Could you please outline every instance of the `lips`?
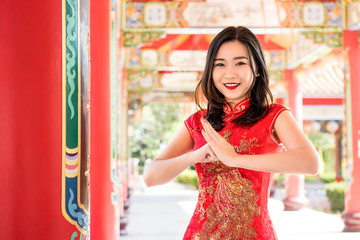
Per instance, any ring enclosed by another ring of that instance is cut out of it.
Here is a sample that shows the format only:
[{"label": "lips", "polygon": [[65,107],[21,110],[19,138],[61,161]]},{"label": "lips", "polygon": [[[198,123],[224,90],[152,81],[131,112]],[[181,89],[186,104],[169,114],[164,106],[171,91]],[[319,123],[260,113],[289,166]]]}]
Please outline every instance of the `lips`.
[{"label": "lips", "polygon": [[236,89],[240,84],[241,83],[227,83],[223,85],[227,88],[227,89],[232,90]]}]

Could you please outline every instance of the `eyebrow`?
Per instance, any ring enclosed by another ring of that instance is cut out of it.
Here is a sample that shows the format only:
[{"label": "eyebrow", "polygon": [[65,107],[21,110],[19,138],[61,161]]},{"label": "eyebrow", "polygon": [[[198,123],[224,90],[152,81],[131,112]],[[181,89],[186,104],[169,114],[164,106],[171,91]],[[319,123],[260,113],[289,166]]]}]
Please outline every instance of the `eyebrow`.
[{"label": "eyebrow", "polygon": [[[244,56],[241,56],[233,58],[233,60],[237,60],[244,59],[248,60],[248,58]],[[225,61],[225,59],[223,58],[218,58],[214,59],[214,61]]]}]

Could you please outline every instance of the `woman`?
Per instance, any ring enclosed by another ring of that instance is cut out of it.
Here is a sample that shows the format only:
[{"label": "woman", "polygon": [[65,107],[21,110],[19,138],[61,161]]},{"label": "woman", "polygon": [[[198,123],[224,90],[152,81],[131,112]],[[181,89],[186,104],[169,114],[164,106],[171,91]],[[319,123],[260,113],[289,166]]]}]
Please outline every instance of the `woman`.
[{"label": "woman", "polygon": [[149,186],[167,183],[188,167],[195,164],[199,179],[199,196],[195,211],[183,239],[277,239],[267,208],[269,188],[274,173],[318,174],[320,164],[318,155],[314,147],[300,129],[291,113],[283,106],[272,102],[272,95],[269,89],[269,78],[262,49],[255,35],[245,27],[228,27],[219,33],[212,42],[208,51],[204,73],[196,89],[195,100],[200,109],[199,97],[202,93],[207,101],[207,109],[198,111],[189,117],[166,148],[149,164],[144,173],[145,183]]}]

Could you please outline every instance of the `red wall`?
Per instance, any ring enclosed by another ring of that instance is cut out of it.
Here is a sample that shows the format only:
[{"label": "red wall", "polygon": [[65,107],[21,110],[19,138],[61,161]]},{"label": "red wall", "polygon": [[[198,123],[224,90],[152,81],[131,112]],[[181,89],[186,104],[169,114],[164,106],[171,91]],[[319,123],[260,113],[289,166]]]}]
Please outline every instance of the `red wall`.
[{"label": "red wall", "polygon": [[61,40],[62,28],[61,1],[54,0],[40,1],[24,1],[0,0],[0,195],[0,239],[70,239],[75,227],[67,222],[62,215],[61,206],[62,126],[62,57]]}]

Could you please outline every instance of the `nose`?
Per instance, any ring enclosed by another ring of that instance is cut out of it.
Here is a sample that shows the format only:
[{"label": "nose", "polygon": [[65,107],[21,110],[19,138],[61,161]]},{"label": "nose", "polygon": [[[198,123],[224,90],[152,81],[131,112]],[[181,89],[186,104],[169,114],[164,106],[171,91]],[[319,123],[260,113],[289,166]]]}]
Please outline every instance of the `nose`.
[{"label": "nose", "polygon": [[228,79],[233,79],[237,77],[237,74],[234,68],[232,67],[228,67],[226,70],[225,78]]}]

